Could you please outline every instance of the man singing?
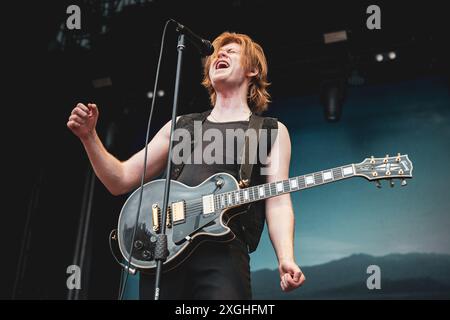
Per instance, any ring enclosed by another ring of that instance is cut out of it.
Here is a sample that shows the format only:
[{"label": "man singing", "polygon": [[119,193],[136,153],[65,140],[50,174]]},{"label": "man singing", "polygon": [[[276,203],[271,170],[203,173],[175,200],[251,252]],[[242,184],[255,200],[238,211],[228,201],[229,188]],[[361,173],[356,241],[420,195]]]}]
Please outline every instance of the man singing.
[{"label": "man singing", "polygon": [[[290,194],[284,194],[266,199],[264,203],[250,207],[246,212],[230,222],[229,227],[236,236],[234,240],[225,243],[209,241],[203,242],[180,266],[162,275],[161,299],[251,299],[249,254],[256,249],[266,219],[270,238],[277,256],[281,290],[288,292],[300,286],[306,280],[294,258],[294,216]],[[225,32],[213,41],[214,53],[205,60],[203,84],[209,92],[212,109],[200,114],[190,114],[177,117],[177,129],[189,119],[199,120],[204,132],[210,129],[217,129],[226,137],[227,129],[247,129],[251,118],[265,111],[269,102],[266,59],[262,48],[247,35]],[[139,186],[143,169],[144,149],[138,152],[125,161],[120,161],[107,151],[100,140],[95,129],[99,113],[96,105],[78,103],[70,115],[67,126],[81,141],[97,176],[113,196],[128,193]],[[268,143],[269,152],[265,164],[259,159],[252,171],[251,185],[288,179],[291,150],[290,136],[285,125],[273,118],[264,118],[262,128],[277,129],[273,144]],[[223,160],[216,163],[188,163],[172,167],[171,178],[190,186],[196,186],[215,173],[224,172],[232,174],[239,182],[240,154],[226,149],[228,144],[223,141],[223,151],[219,156]],[[149,142],[147,168],[145,180],[149,181],[162,173],[167,162],[171,124],[169,120]],[[152,299],[154,295],[154,276],[140,272],[140,299]],[[233,159],[228,158],[230,154],[234,154]],[[267,169],[263,175],[262,166]],[[199,148],[205,148],[204,142]]]}]

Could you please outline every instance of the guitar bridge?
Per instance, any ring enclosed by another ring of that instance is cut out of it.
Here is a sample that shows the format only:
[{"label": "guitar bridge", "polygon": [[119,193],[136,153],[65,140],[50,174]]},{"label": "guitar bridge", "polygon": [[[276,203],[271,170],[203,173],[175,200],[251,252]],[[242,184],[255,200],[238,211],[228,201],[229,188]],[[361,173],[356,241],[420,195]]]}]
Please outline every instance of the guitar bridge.
[{"label": "guitar bridge", "polygon": [[160,211],[161,211],[158,205],[157,204],[153,204],[152,207],[152,222],[153,226],[152,227],[154,232],[159,232],[160,230]]},{"label": "guitar bridge", "polygon": [[[152,228],[154,232],[160,232],[160,228],[162,220],[161,211],[161,209],[158,204],[153,204],[152,207]],[[170,206],[167,210],[166,223],[166,227],[171,229],[172,225],[172,218],[171,209]],[[184,219],[184,214],[183,217]]]}]

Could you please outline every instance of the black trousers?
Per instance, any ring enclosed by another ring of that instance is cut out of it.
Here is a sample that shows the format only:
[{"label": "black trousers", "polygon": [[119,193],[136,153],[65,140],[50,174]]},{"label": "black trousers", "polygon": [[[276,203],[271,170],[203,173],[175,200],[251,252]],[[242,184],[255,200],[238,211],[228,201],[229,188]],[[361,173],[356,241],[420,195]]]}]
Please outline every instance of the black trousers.
[{"label": "black trousers", "polygon": [[[160,285],[160,300],[181,300],[185,299],[190,300],[194,299],[205,300],[248,300],[252,298],[251,291],[249,257],[247,246],[240,240],[236,239],[227,243],[219,243],[210,241],[202,243],[183,264],[170,271],[163,273]],[[140,299],[154,299],[154,275],[140,273]]]}]

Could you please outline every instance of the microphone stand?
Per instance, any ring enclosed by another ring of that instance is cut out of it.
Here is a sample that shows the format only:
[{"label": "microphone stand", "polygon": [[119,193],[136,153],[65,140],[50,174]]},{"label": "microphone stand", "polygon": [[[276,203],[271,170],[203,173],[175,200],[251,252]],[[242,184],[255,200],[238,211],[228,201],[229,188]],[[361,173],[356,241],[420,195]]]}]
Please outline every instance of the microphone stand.
[{"label": "microphone stand", "polygon": [[166,224],[168,201],[170,189],[171,175],[172,156],[173,136],[176,123],[179,89],[179,84],[181,76],[181,70],[183,54],[183,51],[185,47],[185,37],[183,33],[178,36],[178,42],[177,47],[178,53],[176,73],[173,106],[171,128],[167,165],[166,172],[166,177],[163,200],[161,223],[161,232],[156,235],[155,256],[155,260],[157,263],[155,281],[155,285],[154,300],[159,300],[160,294],[160,285],[163,263],[167,259],[168,253],[168,248],[166,230]]}]

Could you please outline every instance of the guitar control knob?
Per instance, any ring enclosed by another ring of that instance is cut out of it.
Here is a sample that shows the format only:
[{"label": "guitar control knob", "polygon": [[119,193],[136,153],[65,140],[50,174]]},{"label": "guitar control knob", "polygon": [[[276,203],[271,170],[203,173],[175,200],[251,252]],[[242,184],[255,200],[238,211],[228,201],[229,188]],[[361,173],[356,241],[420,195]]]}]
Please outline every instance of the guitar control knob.
[{"label": "guitar control knob", "polygon": [[139,240],[136,240],[134,243],[134,247],[139,250],[142,249],[143,245],[143,242]]},{"label": "guitar control knob", "polygon": [[145,249],[142,253],[142,257],[147,260],[149,260],[151,258],[151,254],[150,251],[146,250]]},{"label": "guitar control knob", "polygon": [[216,186],[218,187],[222,187],[224,183],[224,180],[222,178],[218,178],[216,181]]}]

